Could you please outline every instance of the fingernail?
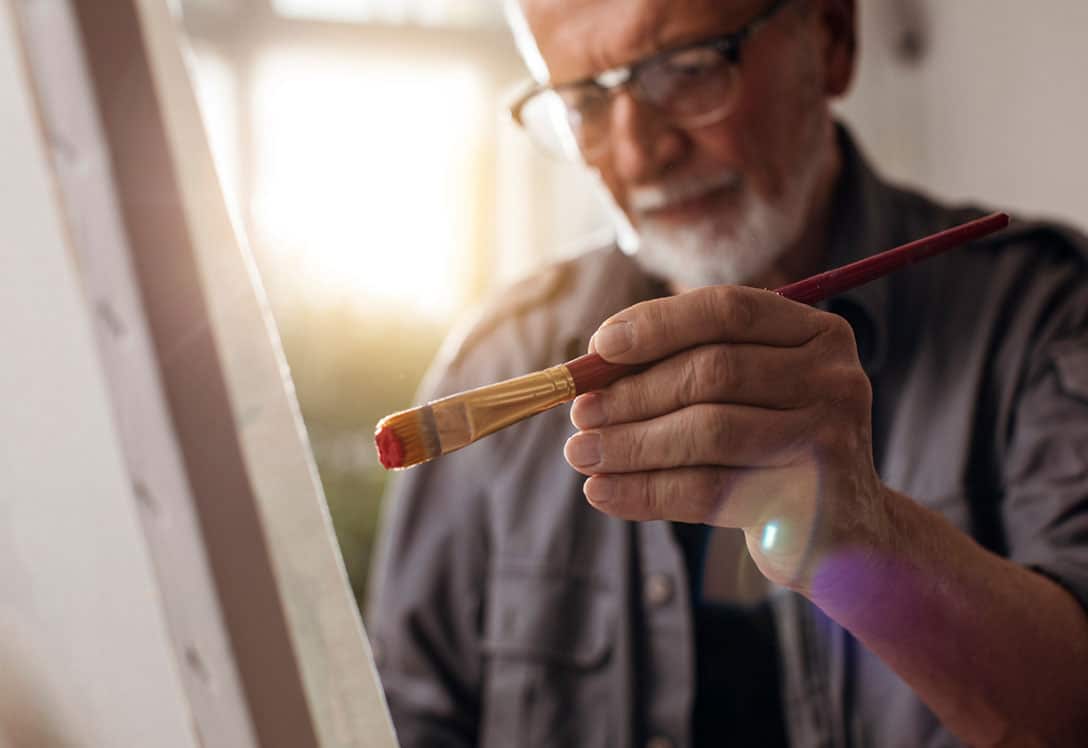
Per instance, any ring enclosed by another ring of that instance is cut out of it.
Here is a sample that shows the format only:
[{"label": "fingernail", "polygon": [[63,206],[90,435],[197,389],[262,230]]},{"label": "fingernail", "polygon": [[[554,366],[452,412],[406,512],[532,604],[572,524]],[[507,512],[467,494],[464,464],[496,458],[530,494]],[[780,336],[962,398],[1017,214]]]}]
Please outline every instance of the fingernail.
[{"label": "fingernail", "polygon": [[591,347],[604,358],[620,354],[630,349],[633,343],[631,325],[627,322],[615,322],[600,328],[593,336],[591,340]]},{"label": "fingernail", "polygon": [[600,462],[601,456],[600,433],[577,433],[567,441],[564,451],[566,459],[574,467],[590,467]]},{"label": "fingernail", "polygon": [[602,398],[594,392],[579,396],[574,400],[571,411],[571,422],[581,430],[596,428],[605,425],[606,419]]},{"label": "fingernail", "polygon": [[611,499],[614,492],[615,485],[615,481],[605,477],[599,476],[593,476],[584,483],[583,490],[586,497],[591,503],[596,505],[607,504]]}]

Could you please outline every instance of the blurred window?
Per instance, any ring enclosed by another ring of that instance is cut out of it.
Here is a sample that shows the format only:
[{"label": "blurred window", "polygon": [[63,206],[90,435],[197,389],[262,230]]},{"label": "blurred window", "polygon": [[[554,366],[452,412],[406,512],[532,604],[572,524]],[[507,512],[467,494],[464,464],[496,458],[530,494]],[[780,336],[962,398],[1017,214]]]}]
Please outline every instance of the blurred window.
[{"label": "blurred window", "polygon": [[418,382],[452,322],[488,293],[580,244],[575,239],[601,227],[601,207],[592,194],[592,179],[571,165],[546,161],[504,117],[506,98],[527,75],[502,21],[499,0],[172,0],[191,51],[190,66],[220,175],[238,224],[245,229],[274,313],[345,563],[358,599],[363,601],[385,475],[377,463],[372,442],[374,425],[381,416],[413,405]]},{"label": "blurred window", "polygon": [[497,0],[273,0],[272,5],[276,12],[288,17],[360,22],[405,23],[417,23],[427,25],[471,26],[501,25],[501,3]]},{"label": "blurred window", "polygon": [[265,248],[303,273],[295,279],[315,303],[346,302],[423,314],[435,320],[446,319],[464,305],[469,275],[460,269],[472,260],[473,219],[481,197],[469,189],[478,179],[485,100],[481,73],[471,65],[454,61],[442,66],[370,57],[333,55],[323,52],[273,49],[260,53],[255,70],[253,95],[255,176],[252,200],[253,228]]}]

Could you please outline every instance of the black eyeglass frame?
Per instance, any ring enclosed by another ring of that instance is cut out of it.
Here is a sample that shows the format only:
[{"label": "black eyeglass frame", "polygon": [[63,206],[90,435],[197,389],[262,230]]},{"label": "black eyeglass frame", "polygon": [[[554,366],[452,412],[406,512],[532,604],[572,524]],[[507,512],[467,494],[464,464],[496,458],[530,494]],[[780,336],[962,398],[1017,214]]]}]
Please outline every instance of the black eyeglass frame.
[{"label": "black eyeglass frame", "polygon": [[646,100],[638,87],[639,71],[663,58],[698,48],[711,48],[718,52],[732,66],[737,67],[741,64],[743,46],[757,30],[768,22],[785,6],[793,0],[775,0],[766,9],[736,31],[699,40],[661,51],[626,66],[619,66],[585,78],[555,86],[534,81],[526,85],[526,90],[517,96],[509,108],[510,117],[522,128],[526,127],[522,114],[527,103],[540,94],[550,91],[557,94],[563,90],[569,90],[588,85],[593,85],[606,92],[612,92],[634,82],[633,89],[640,100],[656,106],[654,102]]}]

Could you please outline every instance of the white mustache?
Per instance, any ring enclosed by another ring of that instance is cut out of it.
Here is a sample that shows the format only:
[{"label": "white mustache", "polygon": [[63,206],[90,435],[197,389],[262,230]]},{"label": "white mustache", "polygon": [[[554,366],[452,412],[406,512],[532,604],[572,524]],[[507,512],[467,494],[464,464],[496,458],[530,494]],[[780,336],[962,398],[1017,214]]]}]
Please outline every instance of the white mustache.
[{"label": "white mustache", "polygon": [[663,184],[639,187],[630,191],[628,198],[629,207],[632,212],[639,213],[653,211],[700,197],[718,189],[736,186],[740,181],[740,175],[734,171],[699,177],[694,177]]}]

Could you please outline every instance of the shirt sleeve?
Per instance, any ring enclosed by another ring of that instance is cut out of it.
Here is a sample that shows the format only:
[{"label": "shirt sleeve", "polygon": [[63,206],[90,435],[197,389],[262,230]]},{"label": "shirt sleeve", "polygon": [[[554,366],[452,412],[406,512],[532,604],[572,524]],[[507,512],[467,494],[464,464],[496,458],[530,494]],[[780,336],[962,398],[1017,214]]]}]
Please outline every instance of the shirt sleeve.
[{"label": "shirt sleeve", "polygon": [[1047,575],[1069,590],[1088,611],[1088,320],[1088,293],[1076,294],[1056,332],[1037,348],[1037,353],[1017,402],[1006,461],[1006,494],[1003,511],[1011,559]]},{"label": "shirt sleeve", "polygon": [[[381,680],[400,744],[406,748],[417,746],[447,746],[476,745],[480,707],[481,665],[480,646],[485,574],[487,565],[486,494],[481,476],[488,474],[481,462],[490,453],[469,448],[397,475],[386,495],[384,525],[368,609],[368,627]],[[456,378],[447,371],[422,395],[428,400],[458,388]]]}]

